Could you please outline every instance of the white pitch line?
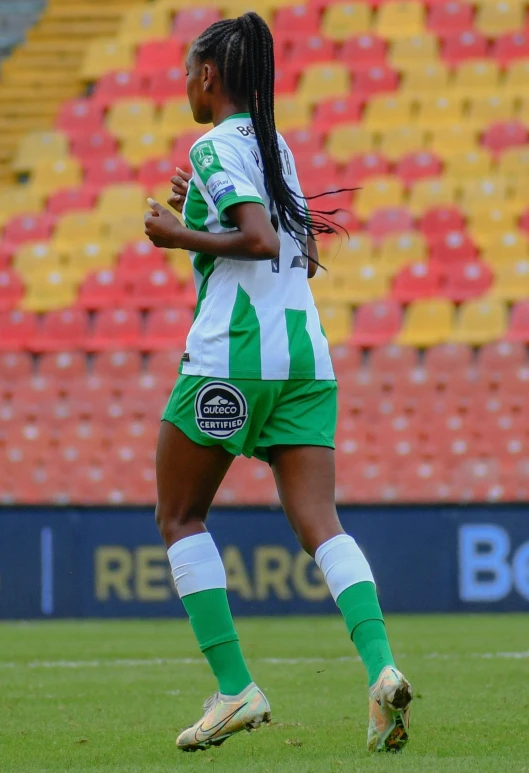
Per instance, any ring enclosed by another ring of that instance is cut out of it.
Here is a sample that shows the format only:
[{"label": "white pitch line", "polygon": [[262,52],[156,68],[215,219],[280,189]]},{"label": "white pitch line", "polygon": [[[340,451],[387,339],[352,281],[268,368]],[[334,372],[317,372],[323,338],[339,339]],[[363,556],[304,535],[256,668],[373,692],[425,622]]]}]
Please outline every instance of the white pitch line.
[{"label": "white pitch line", "polygon": [[[204,658],[147,658],[143,659],[118,659],[75,661],[60,660],[52,661],[32,661],[25,663],[20,663],[0,661],[0,668],[9,669],[84,669],[106,667],[144,667],[172,665],[202,665],[206,662]],[[482,659],[510,659],[514,660],[529,659],[529,651],[511,652],[504,652],[500,651],[493,653],[470,653],[466,654],[428,653],[421,656],[422,659],[433,660]],[[361,662],[359,657],[341,657],[335,658],[315,657],[313,658],[264,658],[248,659],[249,662],[262,663],[272,665],[294,665],[331,664]],[[411,656],[401,653],[400,657],[405,658]]]}]

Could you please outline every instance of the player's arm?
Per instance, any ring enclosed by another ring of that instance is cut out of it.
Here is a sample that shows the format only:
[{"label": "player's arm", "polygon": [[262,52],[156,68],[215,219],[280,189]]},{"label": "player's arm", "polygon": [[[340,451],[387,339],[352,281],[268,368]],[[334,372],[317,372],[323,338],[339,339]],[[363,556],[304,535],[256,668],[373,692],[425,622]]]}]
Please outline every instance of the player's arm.
[{"label": "player's arm", "polygon": [[155,246],[170,249],[181,249],[213,255],[219,257],[255,260],[273,259],[279,255],[280,241],[262,204],[254,202],[243,202],[234,204],[226,210],[236,230],[217,234],[189,229],[182,225],[171,212],[155,201],[147,199],[152,211],[145,215],[145,233]]},{"label": "player's arm", "polygon": [[309,233],[307,245],[309,258],[308,267],[308,278],[311,279],[316,273],[318,268],[319,256],[317,244],[313,237]]}]

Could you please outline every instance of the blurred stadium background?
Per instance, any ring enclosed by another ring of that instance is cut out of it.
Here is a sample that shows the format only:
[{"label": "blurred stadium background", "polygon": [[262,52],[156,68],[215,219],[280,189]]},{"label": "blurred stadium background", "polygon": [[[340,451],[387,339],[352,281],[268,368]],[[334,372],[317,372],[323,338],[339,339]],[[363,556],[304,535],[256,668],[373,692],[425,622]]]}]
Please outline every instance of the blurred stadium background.
[{"label": "blurred stadium background", "polygon": [[[213,20],[255,9],[269,21],[275,35],[277,64],[277,122],[294,152],[306,195],[359,185],[357,193],[330,195],[325,204],[344,208],[340,218],[351,238],[323,240],[319,249],[329,273],[320,272],[312,284],[333,351],[340,388],[337,497],[343,503],[526,501],[529,489],[529,365],[526,348],[529,338],[529,22],[527,0],[363,0],[356,2],[265,0],[154,1],[112,0],[12,0],[0,3],[0,378],[0,501],[6,504],[154,504],[154,452],[160,411],[173,385],[196,299],[187,254],[157,250],[142,235],[146,195],[165,202],[174,165],[187,167],[189,146],[199,134],[186,101],[183,57],[187,44]],[[218,504],[275,504],[278,496],[266,465],[238,460],[218,493]]]}]

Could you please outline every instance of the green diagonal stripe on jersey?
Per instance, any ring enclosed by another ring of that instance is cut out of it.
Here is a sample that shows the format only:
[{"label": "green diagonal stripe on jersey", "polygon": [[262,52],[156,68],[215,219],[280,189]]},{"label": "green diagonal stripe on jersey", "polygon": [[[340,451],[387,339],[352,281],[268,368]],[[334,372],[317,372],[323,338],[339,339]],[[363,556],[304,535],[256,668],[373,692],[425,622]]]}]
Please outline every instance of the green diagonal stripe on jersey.
[{"label": "green diagonal stripe on jersey", "polygon": [[[309,334],[307,331],[307,311],[299,310],[285,309],[285,313],[290,359],[291,363],[289,377],[290,379],[301,378],[315,378],[315,359],[313,345]],[[295,371],[293,368],[293,363],[295,363]]]},{"label": "green diagonal stripe on jersey", "polygon": [[190,154],[193,165],[203,183],[206,184],[211,176],[216,173],[224,171],[212,141],[206,140],[199,143],[192,149]]},{"label": "green diagonal stripe on jersey", "polygon": [[254,378],[262,378],[261,357],[261,330],[255,308],[251,303],[250,297],[239,284],[229,326],[229,372],[231,378],[235,378],[241,373],[252,373]]}]

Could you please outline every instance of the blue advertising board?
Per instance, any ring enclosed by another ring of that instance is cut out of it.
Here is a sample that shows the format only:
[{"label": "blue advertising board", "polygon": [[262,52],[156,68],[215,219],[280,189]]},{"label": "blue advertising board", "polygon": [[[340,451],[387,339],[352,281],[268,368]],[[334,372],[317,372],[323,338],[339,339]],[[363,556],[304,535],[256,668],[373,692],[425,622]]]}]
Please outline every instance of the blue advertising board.
[{"label": "blue advertising board", "polygon": [[[165,552],[156,528],[152,511],[145,508],[14,508],[0,508],[0,619],[51,617],[131,617],[183,615],[174,588]],[[477,506],[345,507],[339,512],[345,529],[357,539],[371,563],[386,612],[529,611],[529,508],[523,505]],[[236,615],[274,615],[333,612],[335,606],[312,559],[300,549],[281,511],[263,509],[214,509],[207,524],[220,549],[226,569],[232,609]]]}]

